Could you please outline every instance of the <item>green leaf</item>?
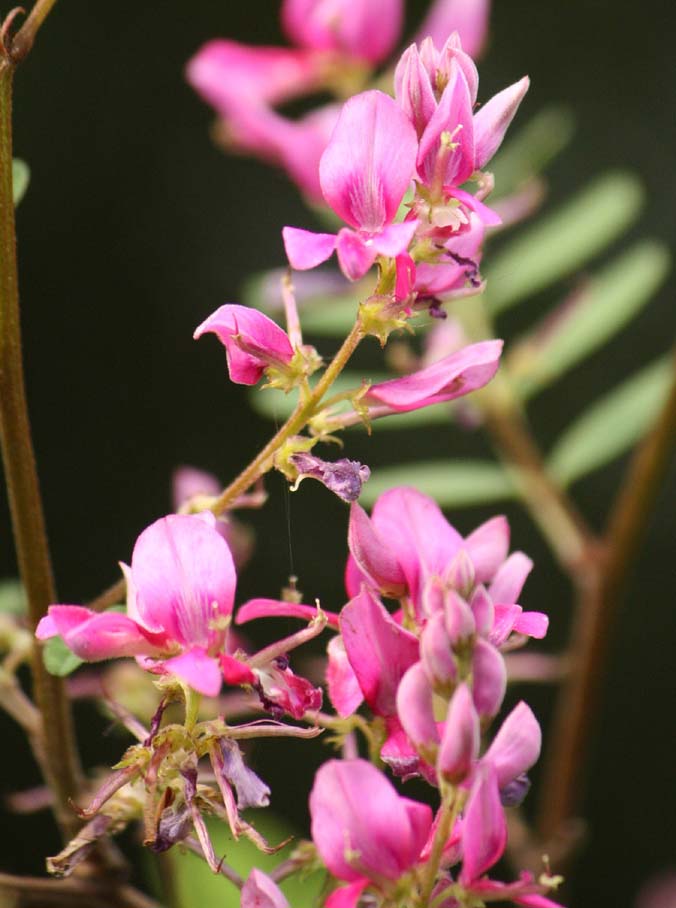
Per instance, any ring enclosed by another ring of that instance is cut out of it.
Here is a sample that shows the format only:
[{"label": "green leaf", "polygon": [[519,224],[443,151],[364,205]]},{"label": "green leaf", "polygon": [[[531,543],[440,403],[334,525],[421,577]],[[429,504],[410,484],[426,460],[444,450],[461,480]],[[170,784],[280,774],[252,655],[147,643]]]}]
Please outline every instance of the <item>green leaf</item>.
[{"label": "green leaf", "polygon": [[[177,847],[167,853],[167,859],[171,862],[174,872],[177,891],[177,902],[183,908],[240,908],[240,895],[238,890],[222,876],[213,874],[202,860],[191,854],[181,854]],[[246,879],[253,867],[269,872],[290,855],[296,845],[297,840],[275,855],[264,855],[251,842],[244,838],[234,842],[226,825],[210,819],[207,825],[217,854],[226,856],[227,863]],[[323,882],[323,874],[317,873],[303,879],[298,876],[292,877],[282,883],[281,887],[293,908],[311,908],[316,905]],[[263,835],[273,844],[283,840],[296,832],[281,820],[266,810],[255,812],[255,819],[250,820]]]},{"label": "green leaf", "polygon": [[65,677],[70,674],[81,665],[84,661],[75,655],[66,645],[60,636],[49,638],[44,646],[43,651],[43,658],[45,666],[51,674],[61,677]]},{"label": "green leaf", "polygon": [[486,302],[493,314],[500,313],[512,305],[549,286],[577,269],[601,251],[625,231],[638,215],[643,198],[642,186],[634,176],[624,173],[614,173],[599,178],[552,215],[541,219],[492,256],[483,271],[488,283]]},{"label": "green leaf", "polygon": [[548,466],[561,483],[569,484],[610,461],[621,454],[640,439],[656,418],[665,401],[674,375],[672,357],[664,357],[636,373],[584,411],[558,440],[549,457]]},{"label": "green leaf", "polygon": [[515,489],[508,475],[499,465],[490,462],[449,460],[442,461],[419,462],[376,469],[364,486],[359,503],[371,505],[379,495],[387,490],[400,485],[409,485],[413,482],[420,491],[434,498],[442,507],[474,505],[505,500],[514,497]]},{"label": "green leaf", "polygon": [[24,591],[21,582],[17,579],[5,579],[0,582],[0,613],[8,613],[16,615],[21,615],[25,614],[27,605]]},{"label": "green leaf", "polygon": [[30,171],[28,165],[21,159],[14,158],[12,163],[13,198],[14,206],[17,207],[27,190],[30,179]]},{"label": "green leaf", "polygon": [[538,113],[524,127],[508,140],[491,162],[489,169],[494,174],[496,187],[495,197],[501,197],[512,192],[525,182],[541,173],[553,158],[557,156],[570,141],[574,132],[574,119],[572,113],[564,108],[548,107]]},{"label": "green leaf", "polygon": [[538,332],[514,349],[513,360],[522,374],[515,378],[517,391],[524,398],[530,397],[557,379],[566,371],[600,347],[631,320],[652,297],[667,275],[670,265],[670,256],[666,247],[657,242],[643,241],[617,258],[601,272],[590,280],[588,284],[570,304],[569,311],[561,315],[559,323],[543,330],[538,341]]}]

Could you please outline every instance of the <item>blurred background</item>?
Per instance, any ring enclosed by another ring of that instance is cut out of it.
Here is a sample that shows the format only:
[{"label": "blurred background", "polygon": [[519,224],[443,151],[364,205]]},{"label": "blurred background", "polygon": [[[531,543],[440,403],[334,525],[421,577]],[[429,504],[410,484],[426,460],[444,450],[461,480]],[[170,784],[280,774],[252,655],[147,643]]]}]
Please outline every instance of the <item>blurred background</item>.
[{"label": "blurred background", "polygon": [[[17,214],[27,388],[61,602],[84,602],[117,578],[116,561],[127,560],[140,529],[170,509],[170,477],[177,464],[192,464],[230,480],[272,433],[270,423],[252,414],[244,391],[227,380],[223,351],[215,341],[193,342],[192,331],[217,305],[241,300],[240,288],[250,273],[285,264],[280,232],[282,225],[317,226],[286,176],[245,158],[227,157],[213,146],[207,133],[214,116],[183,82],[183,65],[204,41],[217,35],[257,44],[280,44],[276,2],[228,3],[211,0],[95,3],[61,0],[15,82],[15,154],[29,163],[32,182]],[[676,8],[654,0],[569,0],[564,4],[498,0],[493,14],[490,45],[480,68],[483,100],[528,72],[533,85],[516,121],[519,126],[552,101],[570,108],[577,124],[574,139],[549,170],[549,207],[610,169],[629,168],[639,176],[647,194],[642,216],[613,252],[646,235],[673,246],[676,232],[676,82],[673,60]],[[643,881],[675,861],[674,708],[676,470],[673,465],[613,631],[602,713],[598,716],[585,805],[590,833],[569,887],[571,908],[631,906]],[[243,517],[256,529],[256,554],[241,578],[238,597],[275,596],[293,571],[308,602],[319,596],[328,609],[342,606],[347,510],[321,486],[307,482],[289,499],[279,476],[271,476],[268,505]],[[537,399],[528,411],[545,450],[589,400],[670,347],[675,336],[673,277],[625,332]],[[350,433],[345,454],[374,466],[391,462],[394,438],[398,459],[488,456],[485,438],[450,425],[396,434]],[[512,545],[529,553],[536,562],[522,605],[549,612],[552,629],[545,648],[558,650],[568,637],[571,592],[529,519],[517,505],[505,507],[512,526]],[[310,768],[322,758],[321,746],[294,745],[256,749],[255,766],[273,789],[273,809],[303,829]],[[0,870],[39,873],[57,838],[42,816],[21,819],[3,813]],[[593,526],[600,529],[627,462],[626,456],[574,485],[575,498]],[[15,727],[1,715],[3,793],[31,786],[38,778]],[[86,764],[114,763],[123,745],[91,708],[77,707]],[[540,292],[498,324],[507,333],[531,322],[561,295]],[[0,489],[0,577],[16,574],[4,489]],[[546,727],[553,703],[552,691],[543,685],[515,692],[528,698]],[[447,515],[465,533],[496,510],[476,507]],[[409,0],[410,29],[419,22],[426,4]],[[336,346],[325,339],[319,351],[328,355]],[[375,343],[363,361],[378,361]]]}]

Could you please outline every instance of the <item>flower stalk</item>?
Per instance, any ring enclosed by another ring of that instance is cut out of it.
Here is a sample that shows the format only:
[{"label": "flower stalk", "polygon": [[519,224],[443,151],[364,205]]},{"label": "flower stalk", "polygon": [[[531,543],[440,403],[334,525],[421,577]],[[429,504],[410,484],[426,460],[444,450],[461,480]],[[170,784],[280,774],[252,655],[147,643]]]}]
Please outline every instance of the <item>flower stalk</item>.
[{"label": "flower stalk", "polygon": [[[38,27],[48,13],[51,3],[38,3],[33,20],[28,20],[0,61],[0,439],[19,569],[26,593],[30,626],[34,629],[56,598],[45,524],[27,408],[22,360],[14,211],[12,189],[12,91],[15,62],[27,53]],[[79,823],[68,804],[78,789],[80,769],[74,742],[72,719],[62,679],[50,675],[43,663],[40,647],[36,644],[33,650],[32,669],[36,702],[42,716],[44,748],[51,758],[42,767],[54,795],[54,811],[62,831],[68,837]]]}]

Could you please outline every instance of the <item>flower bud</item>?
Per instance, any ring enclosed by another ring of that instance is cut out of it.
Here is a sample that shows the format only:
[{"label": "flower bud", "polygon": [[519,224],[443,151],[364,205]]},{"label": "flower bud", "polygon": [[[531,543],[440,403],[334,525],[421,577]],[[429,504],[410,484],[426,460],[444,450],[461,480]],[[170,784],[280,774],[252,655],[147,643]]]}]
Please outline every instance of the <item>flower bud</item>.
[{"label": "flower bud", "polygon": [[445,607],[445,629],[454,647],[460,641],[471,637],[476,631],[476,627],[473,614],[466,601],[454,591],[449,591],[446,596]]},{"label": "flower bud", "polygon": [[465,598],[469,598],[475,584],[475,573],[474,566],[470,557],[465,549],[460,549],[449,566],[446,573],[445,578],[449,587]]},{"label": "flower bud", "polygon": [[418,662],[409,668],[399,684],[397,695],[397,711],[403,728],[418,752],[426,762],[433,764],[436,756],[439,740],[438,732],[433,709],[433,694],[422,664]]},{"label": "flower bud", "polygon": [[506,691],[506,671],[504,661],[499,652],[485,640],[479,638],[476,642],[472,658],[473,690],[473,697],[475,706],[480,716],[489,717],[496,715],[499,710]]},{"label": "flower bud", "polygon": [[445,617],[442,611],[438,611],[429,619],[422,632],[420,639],[421,662],[429,683],[436,690],[444,690],[449,693],[457,678],[457,667],[450,640],[445,628]]},{"label": "flower bud", "polygon": [[463,781],[470,773],[479,753],[480,737],[479,718],[473,703],[470,691],[466,684],[460,684],[456,690],[450,702],[437,761],[437,771],[450,783],[457,784]]}]

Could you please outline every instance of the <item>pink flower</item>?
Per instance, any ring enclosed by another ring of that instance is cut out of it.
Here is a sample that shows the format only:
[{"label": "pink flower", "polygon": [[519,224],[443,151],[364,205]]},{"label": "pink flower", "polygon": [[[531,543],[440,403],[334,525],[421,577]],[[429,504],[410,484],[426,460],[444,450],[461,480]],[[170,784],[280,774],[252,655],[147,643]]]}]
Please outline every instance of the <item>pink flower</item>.
[{"label": "pink flower", "polygon": [[339,879],[354,883],[355,898],[349,903],[354,905],[365,885],[371,882],[382,888],[396,881],[418,862],[432,824],[432,810],[427,806],[400,796],[386,778],[371,764],[363,760],[338,761],[330,760],[318,770],[310,797],[310,807],[313,840],[322,859],[332,874]]},{"label": "pink flower", "polygon": [[213,515],[205,513],[197,516],[170,515],[157,521],[141,533],[134,548],[131,567],[122,566],[127,580],[128,598],[127,615],[111,612],[99,614],[78,606],[53,605],[38,626],[36,635],[40,641],[59,634],[68,647],[83,660],[93,661],[132,655],[143,658],[143,665],[151,670],[175,675],[199,692],[212,696],[218,694],[222,681],[217,655],[224,647],[227,621],[232,613],[236,579],[232,556],[226,542],[216,529]]},{"label": "pink flower", "polygon": [[420,43],[429,36],[435,45],[441,47],[452,32],[457,32],[467,53],[476,59],[481,53],[485,43],[488,27],[491,4],[490,0],[434,0],[417,34],[416,43]]},{"label": "pink flower", "polygon": [[398,41],[403,19],[403,0],[284,0],[281,14],[283,27],[291,41],[298,46],[320,51],[334,51],[359,60],[374,64],[382,62],[391,52]]},{"label": "pink flower", "polygon": [[406,250],[416,230],[417,222],[392,223],[414,174],[417,143],[415,133],[406,116],[391,98],[379,91],[368,91],[351,98],[343,108],[329,143],[320,161],[320,184],[327,203],[352,229],[344,228],[337,234],[318,234],[290,227],[283,230],[285,248],[292,267],[301,270],[314,268],[337,251],[340,266],[348,278],[354,280],[363,276],[379,255],[394,258]]},{"label": "pink flower", "polygon": [[405,412],[442,402],[447,402],[470,393],[486,385],[496,373],[503,344],[499,339],[470,345],[413,374],[371,386],[361,400],[371,408],[370,417],[375,418],[395,412]]},{"label": "pink flower", "polygon": [[226,356],[231,380],[239,384],[252,385],[258,382],[267,368],[272,367],[283,370],[288,367],[293,357],[294,352],[287,334],[271,319],[257,310],[239,305],[229,304],[220,307],[194,331],[194,338],[197,339],[206,333],[215,333],[226,349]]},{"label": "pink flower", "polygon": [[289,904],[284,895],[274,881],[261,870],[254,868],[251,872],[241,891],[241,908],[289,908]]}]

